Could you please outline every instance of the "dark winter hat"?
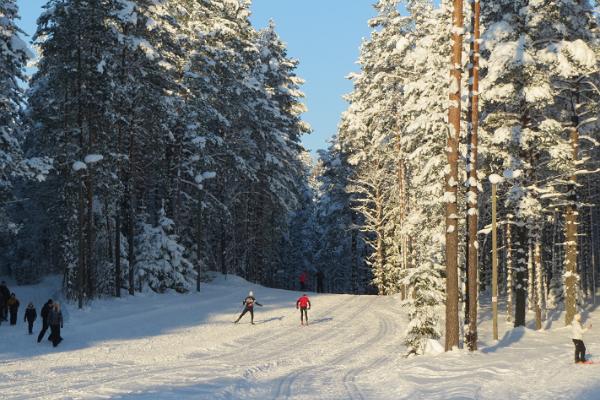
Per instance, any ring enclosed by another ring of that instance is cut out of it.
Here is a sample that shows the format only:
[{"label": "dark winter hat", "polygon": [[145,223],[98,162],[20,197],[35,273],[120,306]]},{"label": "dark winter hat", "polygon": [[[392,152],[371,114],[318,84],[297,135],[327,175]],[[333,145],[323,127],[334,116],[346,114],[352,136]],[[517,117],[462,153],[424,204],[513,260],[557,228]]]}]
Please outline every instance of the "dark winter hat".
[{"label": "dark winter hat", "polygon": [[53,302],[52,298],[51,300],[50,298],[47,303],[52,304]]}]

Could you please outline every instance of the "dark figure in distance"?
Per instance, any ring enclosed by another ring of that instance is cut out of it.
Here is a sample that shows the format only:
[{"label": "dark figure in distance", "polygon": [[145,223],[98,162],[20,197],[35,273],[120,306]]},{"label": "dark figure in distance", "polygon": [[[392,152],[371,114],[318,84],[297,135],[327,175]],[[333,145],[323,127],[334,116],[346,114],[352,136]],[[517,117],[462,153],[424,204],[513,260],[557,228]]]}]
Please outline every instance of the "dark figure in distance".
[{"label": "dark figure in distance", "polygon": [[575,346],[575,363],[585,363],[586,361],[585,355],[586,351],[586,348],[583,341],[583,333],[587,332],[592,326],[591,324],[586,328],[583,327],[581,323],[581,314],[576,314],[571,324],[572,326],[572,340]]},{"label": "dark figure in distance", "polygon": [[33,303],[30,302],[27,307],[25,312],[24,319],[28,324],[28,333],[31,335],[33,332],[33,324],[37,317],[37,313]]},{"label": "dark figure in distance", "polygon": [[254,316],[253,309],[255,304],[262,307],[262,306],[263,305],[256,301],[256,299],[254,296],[252,291],[250,291],[248,295],[245,299],[242,304],[244,305],[244,309],[240,315],[234,323],[238,323],[241,318],[248,312],[250,312],[251,318],[251,324],[254,324],[253,320]]},{"label": "dark figure in distance", "polygon": [[55,348],[63,339],[61,336],[61,328],[63,328],[63,318],[59,303],[55,302],[52,309],[50,310],[48,318],[48,322],[50,326],[51,333],[50,337]]},{"label": "dark figure in distance", "polygon": [[4,311],[5,311],[6,303],[8,299],[4,298],[3,294],[0,291],[0,324],[1,326],[1,322],[5,320],[5,316]]},{"label": "dark figure in distance", "polygon": [[316,274],[317,288],[317,293],[324,293],[324,274],[323,272],[319,270]]},{"label": "dark figure in distance", "polygon": [[10,292],[7,286],[5,281],[0,282],[0,295],[3,299],[2,305],[2,309],[0,313],[2,318],[6,321],[8,320],[8,307],[7,303],[10,297]]},{"label": "dark figure in distance", "polygon": [[304,295],[297,299],[296,305],[296,309],[300,309],[301,317],[301,325],[304,325],[304,320],[306,321],[306,325],[308,325],[308,317],[307,310],[311,309],[311,304],[309,299],[307,295],[303,294]]},{"label": "dark figure in distance", "polygon": [[302,272],[300,276],[299,275],[300,290],[302,291],[306,290],[306,282],[307,276],[306,272]]},{"label": "dark figure in distance", "polygon": [[12,325],[16,325],[17,321],[18,308],[19,308],[20,303],[16,297],[15,293],[12,293],[7,303],[9,309],[10,315],[10,324]]},{"label": "dark figure in distance", "polygon": [[43,325],[37,339],[38,343],[41,342],[49,327],[48,319],[50,310],[51,310],[53,306],[53,302],[50,298],[44,305],[41,310],[42,323]]}]

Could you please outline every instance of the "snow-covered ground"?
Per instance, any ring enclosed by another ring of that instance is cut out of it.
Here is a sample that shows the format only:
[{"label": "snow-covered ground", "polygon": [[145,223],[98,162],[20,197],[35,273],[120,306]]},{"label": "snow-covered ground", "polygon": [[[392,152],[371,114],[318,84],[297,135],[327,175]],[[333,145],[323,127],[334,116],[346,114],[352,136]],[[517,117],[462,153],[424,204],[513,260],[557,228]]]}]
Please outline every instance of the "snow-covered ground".
[{"label": "snow-covered ground", "polygon": [[[37,344],[38,320],[34,336],[27,335],[22,313],[16,327],[3,323],[0,327],[0,399],[395,399],[545,399],[600,399],[600,365],[573,365],[573,344],[559,314],[552,314],[545,331],[539,332],[527,329],[510,330],[510,325],[501,324],[501,342],[492,342],[485,306],[480,331],[480,351],[472,354],[462,350],[433,356],[405,358],[402,340],[406,320],[397,298],[389,297],[312,294],[311,326],[301,328],[294,304],[299,293],[260,287],[231,276],[203,286],[201,294],[148,294],[94,302],[91,308],[79,310],[73,305],[65,305],[64,341],[56,349],[47,341]],[[54,278],[32,287],[11,287],[21,300],[20,313],[29,301],[34,300],[38,313],[44,300],[55,295],[61,280]],[[249,325],[249,314],[237,325],[231,324],[241,310],[241,301],[250,289],[265,306],[257,308],[254,326]],[[600,330],[599,326],[585,335],[586,346],[593,353],[600,350]]]}]

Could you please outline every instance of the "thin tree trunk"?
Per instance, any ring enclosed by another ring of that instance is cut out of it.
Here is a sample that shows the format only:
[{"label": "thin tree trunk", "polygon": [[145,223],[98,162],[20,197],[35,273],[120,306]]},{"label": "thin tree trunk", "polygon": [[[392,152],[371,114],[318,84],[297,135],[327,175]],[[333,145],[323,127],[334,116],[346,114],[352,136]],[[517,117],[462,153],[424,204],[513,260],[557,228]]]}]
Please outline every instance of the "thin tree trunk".
[{"label": "thin tree trunk", "polygon": [[122,284],[121,279],[122,272],[121,271],[121,224],[121,218],[120,205],[117,205],[116,209],[115,222],[115,256],[115,297],[121,297],[121,288]]},{"label": "thin tree trunk", "polygon": [[514,327],[525,326],[526,319],[527,287],[526,279],[528,256],[526,235],[527,237],[527,230],[525,227],[523,222],[517,222],[513,228],[515,232],[514,237],[514,256],[516,257],[515,280],[515,316]]},{"label": "thin tree trunk", "polygon": [[537,232],[535,239],[534,252],[535,274],[535,304],[536,326],[536,330],[542,330],[542,321],[543,299],[543,272],[541,250],[541,237],[540,232]]},{"label": "thin tree trunk", "polygon": [[477,350],[478,266],[478,243],[477,239],[478,225],[478,183],[477,170],[478,154],[479,98],[478,94],[479,86],[479,56],[480,18],[480,0],[471,0],[472,30],[470,49],[469,87],[469,97],[470,103],[468,109],[469,114],[467,162],[468,183],[469,191],[467,197],[467,256],[468,330],[466,337],[467,346],[470,351]]},{"label": "thin tree trunk", "polygon": [[446,304],[445,348],[448,352],[459,345],[459,329],[458,304],[459,300],[458,285],[458,214],[457,195],[458,173],[458,146],[460,135],[461,101],[461,80],[462,58],[463,24],[463,0],[453,0],[453,26],[451,34],[452,52],[450,70],[451,79],[449,96],[450,104],[448,114],[448,118],[450,130],[448,134],[447,146],[448,170],[446,177],[446,192],[445,196],[446,204]]},{"label": "thin tree trunk", "polygon": [[493,339],[498,341],[498,268],[497,235],[497,184],[493,182],[492,187],[492,307],[493,329]]},{"label": "thin tree trunk", "polygon": [[[565,232],[566,246],[565,269],[565,325],[570,325],[576,312],[577,292],[578,275],[577,274],[577,238],[578,228],[576,187],[577,183],[576,175],[572,174],[569,180],[568,202],[565,219]],[[578,159],[579,133],[576,126],[570,130],[570,142],[572,150],[573,164],[575,165]]]},{"label": "thin tree trunk", "polygon": [[513,321],[513,270],[512,233],[511,220],[509,219],[506,225],[505,243],[506,251],[506,272],[507,280],[506,284],[507,294],[507,321],[509,322]]},{"label": "thin tree trunk", "polygon": [[356,221],[356,217],[355,212],[351,210],[350,212],[351,216],[351,277],[352,294],[358,294],[358,267],[357,242],[357,238]]}]

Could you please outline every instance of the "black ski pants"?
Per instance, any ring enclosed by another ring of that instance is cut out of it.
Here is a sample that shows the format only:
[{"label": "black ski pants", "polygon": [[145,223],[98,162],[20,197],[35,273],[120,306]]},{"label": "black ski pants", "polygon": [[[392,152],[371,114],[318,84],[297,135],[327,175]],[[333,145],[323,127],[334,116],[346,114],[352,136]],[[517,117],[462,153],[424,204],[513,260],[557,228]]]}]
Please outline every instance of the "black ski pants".
[{"label": "black ski pants", "polygon": [[27,320],[28,324],[28,333],[31,334],[33,333],[33,328],[34,320]]},{"label": "black ski pants", "polygon": [[305,319],[306,323],[308,323],[308,316],[307,311],[308,309],[304,307],[302,307],[300,308],[301,318],[301,324]]},{"label": "black ski pants", "polygon": [[50,325],[51,334],[50,337],[52,341],[54,347],[55,347],[63,340],[60,334],[61,334],[61,329],[60,325]]},{"label": "black ski pants", "polygon": [[17,310],[10,309],[10,325],[16,325],[17,321]]},{"label": "black ski pants", "polygon": [[238,318],[236,322],[237,322],[248,312],[250,312],[251,318],[251,323],[253,323],[254,314],[253,313],[253,307],[245,307],[244,309]]},{"label": "black ski pants", "polygon": [[49,327],[49,325],[46,319],[44,319],[42,328],[38,336],[38,340],[37,338],[38,343],[41,342],[41,341],[45,335]]},{"label": "black ski pants", "polygon": [[576,339],[572,339],[573,342],[575,346],[575,363],[579,362],[583,362],[587,359],[585,359],[586,348],[583,341],[581,340]]}]

